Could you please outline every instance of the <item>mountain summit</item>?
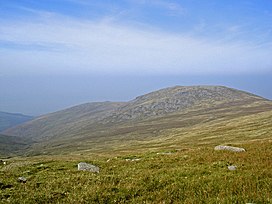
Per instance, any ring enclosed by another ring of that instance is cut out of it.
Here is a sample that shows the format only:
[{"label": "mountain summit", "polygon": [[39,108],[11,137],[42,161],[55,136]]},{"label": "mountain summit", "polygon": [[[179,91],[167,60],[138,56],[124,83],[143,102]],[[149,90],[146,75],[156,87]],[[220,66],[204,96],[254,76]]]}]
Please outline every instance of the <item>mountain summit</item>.
[{"label": "mountain summit", "polygon": [[202,108],[224,103],[237,102],[244,102],[246,103],[255,101],[264,100],[264,99],[258,96],[241,91],[221,86],[176,86],[164,89],[163,89],[140,96],[133,100],[126,103],[122,106],[117,109],[112,115],[119,120],[123,120],[139,118],[144,118],[155,116],[161,116],[176,112],[182,111],[186,111],[190,109]]}]

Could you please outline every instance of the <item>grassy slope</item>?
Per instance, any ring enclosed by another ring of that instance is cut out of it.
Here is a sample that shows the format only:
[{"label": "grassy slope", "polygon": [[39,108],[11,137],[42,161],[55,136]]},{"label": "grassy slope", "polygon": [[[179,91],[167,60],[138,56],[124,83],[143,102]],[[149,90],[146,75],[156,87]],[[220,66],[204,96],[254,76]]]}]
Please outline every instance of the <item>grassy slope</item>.
[{"label": "grassy slope", "polygon": [[[248,118],[256,123],[264,118],[258,119],[257,117],[260,113],[260,117],[269,117],[269,110],[272,110],[272,102],[258,102],[236,106],[231,106],[230,104],[220,105],[216,108],[208,109],[192,110],[184,113],[172,114],[164,117],[134,121],[130,123],[119,123],[118,125],[108,126],[106,130],[104,126],[99,127],[98,124],[94,129],[91,125],[89,129],[83,130],[73,136],[73,138],[57,138],[54,140],[44,141],[43,143],[34,145],[32,154],[39,154],[45,152],[45,154],[54,153],[63,154],[78,150],[76,151],[91,152],[118,151],[128,147],[129,151],[135,145],[137,150],[142,149],[150,149],[162,146],[169,146],[178,143],[191,145],[196,141],[191,139],[193,137],[203,138],[198,143],[206,143],[214,141],[212,138],[205,140],[205,137],[219,137],[223,140],[222,136],[214,131],[214,127],[224,127],[232,122],[234,128],[236,128],[235,124],[241,123],[240,126],[250,127],[246,122]],[[224,141],[238,141],[236,134],[230,135]],[[270,124],[268,120],[268,127]],[[242,132],[238,134],[245,134]],[[249,127],[249,132],[251,131]]]},{"label": "grassy slope", "polygon": [[272,110],[272,102],[248,93],[224,87],[216,86],[203,86],[181,87],[177,86],[160,90],[138,97],[131,101],[124,103],[118,103],[108,102],[84,104],[61,111],[39,117],[34,120],[15,128],[6,131],[6,135],[13,135],[31,139],[37,142],[32,147],[32,151],[27,153],[32,155],[43,154],[64,154],[74,151],[109,151],[121,149],[135,144],[143,146],[147,143],[146,148],[150,148],[149,144],[157,141],[174,140],[172,135],[176,135],[176,132],[187,132],[186,135],[178,134],[181,139],[190,133],[190,129],[196,126],[208,125],[248,115],[260,113],[265,111]]},{"label": "grassy slope", "polygon": [[[50,138],[57,136],[64,135],[69,135],[72,131],[78,131],[91,123],[96,120],[97,120],[108,112],[117,107],[123,103],[111,102],[97,102],[84,104],[63,110],[38,117],[33,120],[18,126],[14,128],[9,129],[4,132],[7,135],[11,135],[23,137],[33,139],[37,141]],[[76,126],[76,130],[74,130]]]},{"label": "grassy slope", "polygon": [[144,120],[156,117],[164,117],[172,113],[177,113],[188,112],[191,108],[192,110],[210,108],[223,103],[235,103],[248,104],[256,102],[268,102],[265,99],[248,93],[224,87],[210,86],[203,86],[181,87],[177,86],[160,90],[138,97],[134,100],[123,103],[112,103],[110,102],[85,104],[54,113],[42,116],[34,120],[15,128],[5,131],[5,135],[13,135],[27,138],[31,138],[37,141],[55,140],[62,139],[67,140],[80,137],[90,138],[97,137],[97,135],[103,135],[103,131],[107,131],[111,132],[117,126],[126,126],[130,123],[134,124],[139,122],[139,120]]},{"label": "grassy slope", "polygon": [[[162,131],[163,137],[152,140],[132,143],[124,142],[125,146],[120,146],[114,151],[98,149],[94,151],[85,151],[73,152],[64,156],[40,156],[24,158],[15,158],[8,160],[8,165],[0,167],[0,202],[23,203],[159,203],[272,203],[272,157],[272,110],[249,115],[245,115],[241,113],[240,117],[232,118],[231,114],[225,116],[229,119],[210,120],[191,127],[173,128]],[[99,166],[101,169],[99,174],[77,171],[77,163],[82,161],[89,162]],[[237,153],[222,151],[213,151],[214,146],[219,144],[229,144],[245,148],[247,152]],[[25,184],[17,182],[18,176],[25,176],[28,180]],[[227,165],[237,165],[237,171],[227,170]],[[140,161],[126,161],[127,158],[140,158]],[[159,153],[172,152],[172,154],[156,154]]]}]

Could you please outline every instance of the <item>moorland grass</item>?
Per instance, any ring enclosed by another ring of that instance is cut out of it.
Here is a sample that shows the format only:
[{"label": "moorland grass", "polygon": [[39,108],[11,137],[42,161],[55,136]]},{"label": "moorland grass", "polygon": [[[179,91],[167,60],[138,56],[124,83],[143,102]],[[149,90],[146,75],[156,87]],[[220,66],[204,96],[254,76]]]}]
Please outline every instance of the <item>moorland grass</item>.
[{"label": "moorland grass", "polygon": [[[272,144],[270,139],[264,141],[247,142],[238,146],[246,148],[246,152],[237,153],[225,151],[215,151],[212,146],[202,146],[190,148],[172,149],[164,150],[172,154],[159,154],[155,151],[148,151],[132,154],[117,152],[111,154],[48,156],[17,158],[9,159],[7,165],[0,165],[0,203],[272,203],[272,158]],[[77,170],[77,164],[82,161],[88,162],[100,167],[100,173],[92,173]],[[21,176],[27,177],[27,183],[20,183],[17,179]],[[228,165],[237,165],[237,171],[228,171]],[[139,161],[132,161],[127,159],[139,158]]]}]

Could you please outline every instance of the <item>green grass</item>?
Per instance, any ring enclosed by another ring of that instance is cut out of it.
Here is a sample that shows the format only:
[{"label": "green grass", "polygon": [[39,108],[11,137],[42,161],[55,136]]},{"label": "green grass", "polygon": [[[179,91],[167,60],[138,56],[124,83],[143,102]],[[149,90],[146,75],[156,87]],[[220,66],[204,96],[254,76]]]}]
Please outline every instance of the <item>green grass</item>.
[{"label": "green grass", "polygon": [[[173,152],[168,155],[159,154],[155,151],[149,151],[137,154],[115,153],[109,156],[105,154],[87,155],[44,156],[25,158],[14,158],[8,161],[7,165],[2,165],[0,171],[0,203],[7,203],[248,203],[272,203],[272,158],[272,145],[271,140],[251,142],[237,145],[246,148],[247,152],[237,153],[222,151],[214,151],[212,146],[204,146],[177,150],[166,149],[165,152]],[[77,171],[77,163],[82,161],[89,162],[100,167],[100,174]],[[230,171],[226,168],[229,164],[238,166],[237,171]],[[16,180],[21,176],[27,177],[27,183],[21,183]],[[140,158],[140,161],[126,161],[127,158]]]}]

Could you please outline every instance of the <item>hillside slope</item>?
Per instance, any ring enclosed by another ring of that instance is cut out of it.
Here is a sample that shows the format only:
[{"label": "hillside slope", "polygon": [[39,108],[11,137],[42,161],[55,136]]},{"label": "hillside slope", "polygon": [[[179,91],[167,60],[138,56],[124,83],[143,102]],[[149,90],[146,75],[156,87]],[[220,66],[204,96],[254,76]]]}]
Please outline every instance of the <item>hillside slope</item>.
[{"label": "hillside slope", "polygon": [[33,118],[34,117],[21,114],[13,113],[9,113],[0,111],[0,132],[4,130],[23,123],[33,119]]},{"label": "hillside slope", "polygon": [[54,137],[72,132],[75,130],[77,131],[94,122],[103,118],[105,114],[108,114],[117,107],[123,103],[105,102],[96,102],[94,103],[88,103],[73,107],[60,111],[53,113],[44,115],[37,118],[14,128],[9,129],[4,132],[7,135],[17,136],[27,138],[33,139],[37,141]]},{"label": "hillside slope", "polygon": [[34,120],[12,129],[7,130],[5,134],[31,139],[37,142],[32,149],[36,151],[65,152],[87,150],[96,150],[98,151],[120,149],[128,145],[141,144],[150,141],[164,141],[172,132],[177,130],[190,132],[191,129],[204,125],[219,124],[235,119],[271,111],[272,109],[272,102],[255,95],[241,91],[220,86],[195,86],[185,87],[177,86],[170,88],[164,89],[141,96],[129,102],[119,103],[106,102],[102,103],[91,103],[78,106],[54,113],[42,116]]},{"label": "hillside slope", "polygon": [[24,151],[31,146],[32,142],[31,140],[19,137],[13,136],[8,136],[0,134],[0,157],[13,156],[20,152]]}]

